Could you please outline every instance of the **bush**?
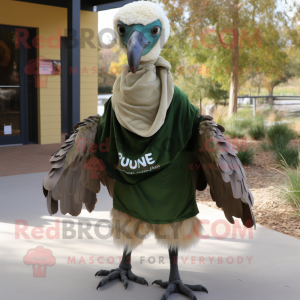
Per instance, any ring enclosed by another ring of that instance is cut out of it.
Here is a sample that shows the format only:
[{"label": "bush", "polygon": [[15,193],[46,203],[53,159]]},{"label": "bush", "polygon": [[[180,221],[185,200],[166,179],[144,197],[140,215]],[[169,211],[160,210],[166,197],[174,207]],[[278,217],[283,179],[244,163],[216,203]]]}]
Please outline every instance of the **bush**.
[{"label": "bush", "polygon": [[248,118],[252,116],[253,112],[253,108],[251,108],[251,107],[247,105],[246,107],[242,107],[238,108],[237,115],[242,118]]},{"label": "bush", "polygon": [[250,127],[250,125],[251,127],[254,121],[253,118],[245,118],[243,119],[238,121],[240,127],[246,129]]},{"label": "bush", "polygon": [[288,147],[288,144],[285,137],[283,136],[281,136],[277,138],[276,143],[272,143],[263,141],[260,147],[262,150],[271,151],[277,151],[282,150]]},{"label": "bush", "polygon": [[282,164],[284,161],[288,166],[293,167],[297,167],[299,163],[299,158],[298,151],[297,147],[287,146],[280,148],[278,147],[274,149],[275,157],[276,161]]},{"label": "bush", "polygon": [[299,168],[295,169],[292,169],[288,167],[287,163],[283,160],[282,164],[283,163],[286,174],[286,179],[284,184],[279,187],[280,192],[280,196],[295,206],[297,210],[297,212],[300,216],[300,170]]},{"label": "bush", "polygon": [[272,145],[273,147],[277,147],[278,144],[286,146],[290,141],[296,137],[295,132],[291,129],[289,125],[284,123],[279,123],[271,126],[267,131],[267,136],[269,141]]},{"label": "bush", "polygon": [[234,128],[233,126],[231,127],[226,127],[225,130],[226,130],[225,133],[229,136],[233,138],[242,138],[246,135],[245,134],[244,130],[243,130],[239,128]]},{"label": "bush", "polygon": [[259,145],[261,146],[259,146],[261,150],[266,151],[272,150],[269,143],[268,143],[264,141]]},{"label": "bush", "polygon": [[242,138],[244,137],[246,133],[246,129],[249,125],[251,122],[251,120],[249,119],[237,119],[236,116],[232,116],[231,118],[226,121],[225,126],[226,131],[225,132],[227,135],[233,138]]},{"label": "bush", "polygon": [[269,144],[263,143],[261,146],[262,149],[267,150],[273,150],[276,161],[282,164],[283,160],[286,165],[291,167],[295,167],[299,164],[298,149],[294,147],[288,145],[290,141],[296,137],[295,132],[291,129],[289,125],[284,123],[280,123],[271,126],[268,130],[267,133]]},{"label": "bush", "polygon": [[254,150],[250,147],[245,148],[247,149],[240,149],[240,150],[237,154],[238,157],[243,165],[248,165],[252,164],[254,157]]},{"label": "bush", "polygon": [[258,140],[264,138],[265,134],[265,126],[263,122],[261,122],[251,125],[248,131],[248,133],[253,139]]}]

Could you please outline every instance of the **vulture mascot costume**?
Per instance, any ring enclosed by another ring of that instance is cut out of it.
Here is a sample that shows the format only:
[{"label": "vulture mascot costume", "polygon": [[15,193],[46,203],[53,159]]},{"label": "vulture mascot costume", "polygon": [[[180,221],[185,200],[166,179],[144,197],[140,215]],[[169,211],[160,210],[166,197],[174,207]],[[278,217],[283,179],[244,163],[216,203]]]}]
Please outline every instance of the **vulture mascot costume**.
[{"label": "vulture mascot costume", "polygon": [[202,191],[209,185],[211,197],[224,212],[228,221],[233,224],[233,217],[240,218],[246,227],[255,226],[255,220],[251,208],[254,202],[253,197],[246,184],[246,177],[240,161],[236,155],[236,147],[230,144],[223,136],[224,128],[212,121],[212,117],[199,115],[199,110],[190,103],[187,97],[173,82],[169,62],[158,54],[170,35],[170,27],[168,19],[161,8],[156,4],[145,1],[138,1],[126,5],[117,12],[113,20],[119,46],[127,55],[128,63],[114,84],[112,97],[106,102],[103,116],[95,115],[88,118],[74,126],[74,132],[61,148],[53,154],[50,160],[53,168],[43,181],[43,192],[47,200],[47,207],[51,215],[57,213],[59,199],[61,214],[80,215],[83,203],[89,212],[93,212],[101,185],[106,186],[113,200],[113,207],[111,211],[112,233],[114,244],[123,247],[123,257],[118,268],[111,270],[99,270],[96,276],[105,276],[98,285],[97,289],[114,279],[119,278],[127,289],[128,279],[148,286],[147,280],[132,273],[131,252],[153,233],[159,245],[168,248],[170,261],[170,274],[169,281],[155,280],[154,283],[166,289],[162,299],[167,299],[171,293],[183,293],[191,299],[197,299],[193,291],[208,291],[205,287],[199,284],[186,284],[181,281],[177,262],[178,250],[184,250],[198,243],[201,228],[195,196],[196,190]]}]

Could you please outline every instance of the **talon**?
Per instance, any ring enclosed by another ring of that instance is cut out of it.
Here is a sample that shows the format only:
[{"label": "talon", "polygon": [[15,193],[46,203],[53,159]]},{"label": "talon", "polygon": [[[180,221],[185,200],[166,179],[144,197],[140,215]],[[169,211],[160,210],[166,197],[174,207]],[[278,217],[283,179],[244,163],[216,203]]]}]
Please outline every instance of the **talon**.
[{"label": "talon", "polygon": [[208,293],[208,290],[204,287],[203,286],[201,290],[207,293]]},{"label": "talon", "polygon": [[96,289],[97,291],[98,289],[98,288],[102,286],[101,283],[100,281]]},{"label": "talon", "polygon": [[96,272],[95,275],[96,276],[106,276],[108,275],[113,271],[115,270],[108,271],[104,270],[100,270]]},{"label": "talon", "polygon": [[98,288],[103,286],[108,282],[116,279],[119,278],[123,283],[125,290],[127,289],[129,284],[128,280],[136,281],[138,283],[143,284],[148,286],[148,283],[144,278],[134,275],[131,270],[129,270],[121,268],[116,268],[118,269],[113,269],[109,271],[105,270],[101,270],[97,272],[96,272],[95,276],[105,276],[106,274],[106,278],[102,279],[99,283],[97,287],[98,290]]},{"label": "talon", "polygon": [[141,279],[135,281],[144,285],[147,285],[148,287],[148,283],[145,279],[141,278]]},{"label": "talon", "polygon": [[153,286],[154,283],[161,286],[162,282],[162,280],[155,280],[152,284]]}]

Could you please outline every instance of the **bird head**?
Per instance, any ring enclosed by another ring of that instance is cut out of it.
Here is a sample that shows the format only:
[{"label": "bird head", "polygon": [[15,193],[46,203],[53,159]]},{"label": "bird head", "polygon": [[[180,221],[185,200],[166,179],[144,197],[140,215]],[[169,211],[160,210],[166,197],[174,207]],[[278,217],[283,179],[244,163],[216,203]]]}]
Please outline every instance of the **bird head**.
[{"label": "bird head", "polygon": [[136,72],[141,62],[145,62],[155,60],[157,59],[163,46],[166,42],[170,34],[170,26],[169,21],[161,7],[154,3],[146,1],[136,1],[123,6],[114,17],[114,27],[117,37],[117,41],[122,50],[127,56],[129,68],[132,73]]}]

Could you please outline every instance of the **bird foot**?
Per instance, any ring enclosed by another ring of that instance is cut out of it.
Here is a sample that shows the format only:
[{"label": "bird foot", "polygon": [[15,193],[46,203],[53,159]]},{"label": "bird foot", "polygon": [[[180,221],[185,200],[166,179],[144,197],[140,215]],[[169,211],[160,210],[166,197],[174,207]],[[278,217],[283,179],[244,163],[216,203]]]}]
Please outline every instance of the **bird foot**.
[{"label": "bird foot", "polygon": [[161,280],[156,280],[151,284],[153,285],[154,283],[162,287],[167,289],[165,293],[163,295],[161,299],[162,300],[167,300],[169,296],[173,293],[179,293],[183,294],[187,296],[192,300],[197,300],[196,296],[195,295],[192,291],[203,291],[207,293],[208,293],[207,289],[203,286],[199,284],[200,285],[195,285],[183,284],[181,280],[176,280],[169,282],[164,282]]},{"label": "bird foot", "polygon": [[120,278],[120,281],[121,279],[126,290],[128,286],[128,279],[144,285],[148,286],[148,282],[142,277],[137,276],[129,269],[117,268],[109,271],[105,270],[101,270],[97,272],[96,272],[95,276],[106,276],[105,278],[100,281],[97,287],[98,290],[98,288],[103,286],[108,282],[115,279]]}]

